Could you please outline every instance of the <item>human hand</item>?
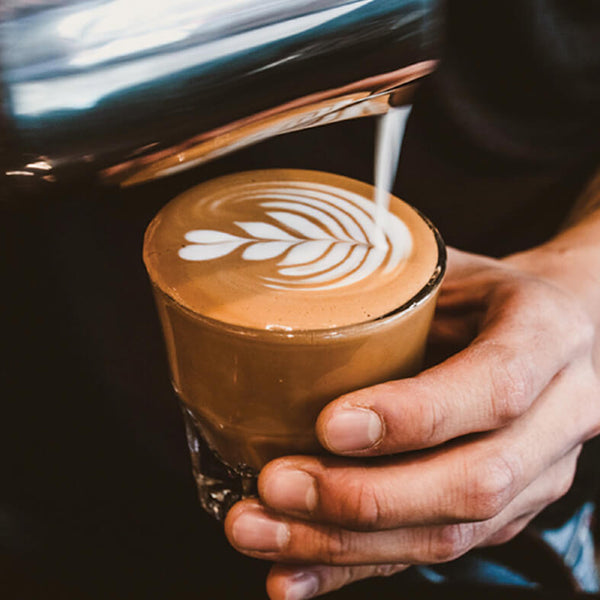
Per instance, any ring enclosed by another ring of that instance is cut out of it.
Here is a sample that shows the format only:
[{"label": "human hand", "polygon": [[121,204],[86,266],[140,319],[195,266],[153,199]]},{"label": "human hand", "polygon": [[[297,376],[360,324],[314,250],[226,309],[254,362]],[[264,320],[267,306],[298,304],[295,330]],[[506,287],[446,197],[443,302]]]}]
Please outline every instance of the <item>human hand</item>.
[{"label": "human hand", "polygon": [[224,525],[231,544],[246,555],[276,561],[266,583],[272,600],[312,597],[366,577],[395,573],[411,565],[451,561],[474,547],[503,543],[521,531],[534,516],[565,493],[571,485],[582,443],[600,432],[600,386],[597,350],[597,326],[590,311],[560,278],[541,274],[535,250],[504,262],[452,250],[433,330],[433,339],[460,351],[414,378],[386,383],[345,395],[328,405],[318,418],[317,433],[323,446],[338,456],[318,457],[294,456],[275,460],[265,467],[259,478],[260,500],[240,501],[230,512]]}]

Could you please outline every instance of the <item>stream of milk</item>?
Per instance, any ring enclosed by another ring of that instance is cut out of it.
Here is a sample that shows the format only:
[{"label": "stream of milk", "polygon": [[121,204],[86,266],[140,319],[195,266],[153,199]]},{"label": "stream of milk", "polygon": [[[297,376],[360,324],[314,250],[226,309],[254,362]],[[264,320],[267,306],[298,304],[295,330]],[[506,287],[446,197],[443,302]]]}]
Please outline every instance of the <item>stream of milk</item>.
[{"label": "stream of milk", "polygon": [[410,113],[412,105],[397,107],[391,107],[388,112],[378,118],[376,133],[374,161],[375,165],[374,181],[375,187],[375,245],[382,248],[385,244],[384,227],[384,220],[389,208],[389,196],[395,180],[398,162],[407,119]]}]

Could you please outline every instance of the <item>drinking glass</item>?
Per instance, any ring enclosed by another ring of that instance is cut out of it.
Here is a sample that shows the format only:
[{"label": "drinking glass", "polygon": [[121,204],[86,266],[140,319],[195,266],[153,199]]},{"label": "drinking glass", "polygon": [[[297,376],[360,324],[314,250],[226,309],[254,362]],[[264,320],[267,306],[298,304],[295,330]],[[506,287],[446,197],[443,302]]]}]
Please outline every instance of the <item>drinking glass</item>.
[{"label": "drinking glass", "polygon": [[273,458],[291,454],[321,454],[325,452],[318,442],[314,430],[317,417],[326,404],[345,393],[385,381],[415,375],[422,367],[427,337],[445,267],[446,254],[444,244],[437,229],[423,216],[437,243],[438,258],[427,282],[411,299],[382,317],[355,324],[326,329],[288,331],[250,328],[221,322],[183,306],[162,289],[149,270],[166,345],[172,383],[183,412],[193,470],[202,506],[217,519],[223,519],[230,507],[240,499],[256,494],[256,477],[261,468]]}]

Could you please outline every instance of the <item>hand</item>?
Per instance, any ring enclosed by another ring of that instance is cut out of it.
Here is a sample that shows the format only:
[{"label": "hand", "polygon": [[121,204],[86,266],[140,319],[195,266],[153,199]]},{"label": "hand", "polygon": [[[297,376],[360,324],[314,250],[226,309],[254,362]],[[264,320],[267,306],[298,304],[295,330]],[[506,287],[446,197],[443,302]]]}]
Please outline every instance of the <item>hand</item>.
[{"label": "hand", "polygon": [[294,456],[275,460],[265,467],[259,478],[260,500],[241,501],[228,514],[225,531],[232,545],[245,554],[277,562],[268,577],[267,588],[272,600],[309,598],[366,577],[395,573],[411,565],[451,561],[476,546],[503,543],[519,533],[534,516],[565,493],[571,485],[582,443],[600,432],[600,384],[595,349],[597,329],[589,310],[560,278],[539,273],[543,255],[534,251],[502,261],[452,251],[433,330],[433,340],[460,352],[413,378],[386,383],[345,395],[325,407],[318,420],[317,432],[322,445],[337,456],[318,457]]}]

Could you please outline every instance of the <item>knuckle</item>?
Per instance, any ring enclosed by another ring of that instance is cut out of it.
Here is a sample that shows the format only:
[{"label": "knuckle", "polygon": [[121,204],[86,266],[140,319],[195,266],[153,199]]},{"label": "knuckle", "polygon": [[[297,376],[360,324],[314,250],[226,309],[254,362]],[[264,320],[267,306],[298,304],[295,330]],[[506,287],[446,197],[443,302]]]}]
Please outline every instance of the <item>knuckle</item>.
[{"label": "knuckle", "polygon": [[571,349],[583,345],[587,347],[592,343],[596,334],[596,328],[594,320],[586,309],[578,300],[576,296],[548,282],[537,279],[529,279],[521,282],[517,289],[513,291],[513,306],[526,322],[531,324],[539,331],[548,331],[550,336],[541,336],[539,340],[545,343],[560,343],[564,349]]},{"label": "knuckle", "polygon": [[428,544],[427,559],[434,563],[440,563],[452,561],[468,551],[472,547],[474,535],[474,529],[471,523],[460,523],[462,524],[445,525],[432,530],[430,535]]},{"label": "knuckle", "polygon": [[592,389],[586,393],[582,399],[589,411],[589,437],[596,437],[600,432],[600,403],[598,399],[600,388],[600,367],[597,373],[595,371],[592,375]]},{"label": "knuckle", "polygon": [[347,485],[343,486],[339,498],[337,513],[338,521],[343,524],[352,529],[359,530],[376,530],[381,528],[384,524],[384,514],[381,490],[378,488],[376,489],[364,481],[356,480]]},{"label": "knuckle", "polygon": [[316,544],[316,553],[319,558],[319,561],[325,564],[336,565],[344,564],[345,558],[351,550],[349,547],[349,538],[342,529],[331,528],[323,535],[318,537]]},{"label": "knuckle", "polygon": [[570,315],[565,324],[567,328],[567,340],[570,340],[574,348],[578,349],[582,349],[586,351],[593,347],[597,333],[595,323],[583,309],[574,309],[571,303],[569,312],[563,311],[563,320],[565,312]]},{"label": "knuckle", "polygon": [[597,328],[594,322],[587,315],[584,317],[582,317],[583,323],[581,329],[581,339],[582,345],[586,348],[593,348],[597,341]]},{"label": "knuckle", "polygon": [[554,493],[551,499],[551,503],[558,500],[568,493],[574,482],[579,451],[577,451],[567,465],[565,472],[559,479],[558,485],[555,488]]},{"label": "knuckle", "polygon": [[342,578],[345,584],[353,582],[358,581],[365,578],[365,567],[362,565],[349,565],[347,566],[339,567]]},{"label": "knuckle", "polygon": [[551,499],[551,503],[555,502],[567,494],[571,487],[574,481],[574,472],[565,477],[563,477],[556,489],[555,493]]},{"label": "knuckle", "polygon": [[421,446],[426,447],[430,447],[445,439],[441,434],[443,431],[444,416],[443,411],[443,404],[434,400],[417,403],[414,406],[417,411],[417,417],[415,431],[418,437],[415,441]]},{"label": "knuckle", "polygon": [[[530,311],[533,322],[538,323],[539,329],[548,329],[548,324],[553,325],[549,330],[557,331],[560,336],[560,342],[565,349],[574,349],[583,348],[588,349],[593,345],[596,332],[596,327],[593,320],[587,311],[578,301],[576,297],[564,291],[560,291],[556,288],[549,289],[547,284],[537,284],[539,289],[535,290],[537,302],[531,304],[532,310]],[[559,330],[554,329],[558,324]]]},{"label": "knuckle", "polygon": [[357,496],[356,515],[357,513],[357,525],[362,528],[371,529],[379,529],[382,524],[382,508],[379,495],[374,489],[369,486],[363,484],[359,488]]},{"label": "knuckle", "polygon": [[597,373],[592,373],[590,388],[580,395],[582,404],[586,406],[587,410],[585,414],[585,420],[582,424],[582,429],[584,433],[583,439],[586,441],[599,435],[600,433],[600,403],[598,399],[600,388],[600,368]]},{"label": "knuckle", "polygon": [[[514,538],[517,534],[521,532],[527,524],[528,520],[518,520],[504,527],[489,537],[485,542],[484,546],[495,546],[504,544]],[[532,514],[531,518],[533,518]]]},{"label": "knuckle", "polygon": [[516,459],[509,460],[505,455],[498,453],[481,460],[468,480],[465,505],[465,517],[470,520],[481,521],[491,519],[501,512],[514,495],[518,479],[518,469],[516,465]]},{"label": "knuckle", "polygon": [[496,344],[494,351],[496,359],[490,363],[491,403],[494,421],[499,426],[509,423],[522,415],[529,405],[533,392],[533,383],[534,379],[531,372],[532,366],[527,354],[518,349]]}]

